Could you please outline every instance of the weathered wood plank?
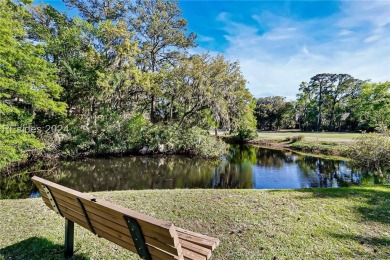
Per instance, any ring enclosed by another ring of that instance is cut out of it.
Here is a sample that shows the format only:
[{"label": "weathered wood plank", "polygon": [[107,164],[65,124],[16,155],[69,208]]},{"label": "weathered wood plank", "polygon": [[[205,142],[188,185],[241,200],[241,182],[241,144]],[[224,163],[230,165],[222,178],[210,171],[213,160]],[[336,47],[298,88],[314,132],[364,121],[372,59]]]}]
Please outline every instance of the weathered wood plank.
[{"label": "weathered wood plank", "polygon": [[177,232],[179,237],[179,239],[188,241],[189,242],[194,243],[203,247],[213,250],[219,245],[219,239],[218,239],[193,232],[181,228],[177,228]]},{"label": "weathered wood plank", "polygon": [[201,238],[202,238],[213,241],[217,244],[217,246],[219,245],[220,241],[218,238],[212,237],[202,234],[190,231],[182,228],[176,227],[176,230],[179,232],[187,234]]},{"label": "weathered wood plank", "polygon": [[204,256],[200,254],[194,252],[184,248],[182,249],[183,251],[183,255],[185,259],[196,260],[205,260],[207,259],[206,256]]},{"label": "weathered wood plank", "polygon": [[208,259],[210,258],[212,254],[212,250],[192,243],[184,240],[180,240],[180,241],[182,248],[187,250],[192,251],[196,253],[205,256],[207,260]]},{"label": "weathered wood plank", "polygon": [[178,232],[178,235],[180,240],[184,240],[198,245],[209,249],[213,251],[216,247],[216,243],[212,241],[196,237]]}]

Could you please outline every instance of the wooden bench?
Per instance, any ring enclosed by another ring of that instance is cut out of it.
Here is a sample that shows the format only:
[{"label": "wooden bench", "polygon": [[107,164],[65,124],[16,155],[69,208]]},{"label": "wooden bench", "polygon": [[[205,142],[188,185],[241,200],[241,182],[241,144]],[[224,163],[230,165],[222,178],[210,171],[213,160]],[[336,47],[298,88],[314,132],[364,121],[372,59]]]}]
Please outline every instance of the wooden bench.
[{"label": "wooden bench", "polygon": [[60,215],[65,218],[65,256],[70,258],[73,254],[74,230],[74,222],[89,230],[96,235],[104,238],[118,245],[138,254],[142,259],[191,259],[196,260],[205,259],[209,259],[213,250],[220,244],[218,239],[176,227],[172,223],[165,221],[131,210],[113,204],[106,201],[65,187],[35,176],[32,179],[38,188],[46,205]]}]

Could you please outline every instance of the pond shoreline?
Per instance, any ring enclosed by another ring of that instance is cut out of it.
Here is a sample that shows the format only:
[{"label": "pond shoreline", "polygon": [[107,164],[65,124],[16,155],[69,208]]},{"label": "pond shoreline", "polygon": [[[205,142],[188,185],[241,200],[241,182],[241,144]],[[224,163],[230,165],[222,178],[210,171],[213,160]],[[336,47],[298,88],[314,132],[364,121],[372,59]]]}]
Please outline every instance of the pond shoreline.
[{"label": "pond shoreline", "polygon": [[[266,147],[272,147],[282,149],[289,149],[293,151],[306,153],[310,155],[328,156],[345,160],[349,160],[349,148],[355,144],[356,140],[360,135],[360,133],[338,132],[311,132],[289,131],[258,131],[255,137],[244,142],[247,144],[258,145]],[[229,135],[221,136],[221,138],[227,142],[232,142],[232,139]]]},{"label": "pond shoreline", "polygon": [[352,160],[347,157],[331,154],[330,155],[321,153],[315,153],[301,149],[296,149],[288,145],[281,145],[277,143],[261,142],[248,142],[244,145],[251,145],[255,146],[272,150],[289,151],[300,155],[327,160],[347,161],[346,162]]},{"label": "pond shoreline", "polygon": [[193,158],[199,158],[212,161],[217,159],[227,154],[225,153],[221,154],[221,156],[205,156],[197,154],[188,153],[172,152],[154,152],[142,153],[139,151],[127,151],[127,152],[87,153],[81,153],[73,156],[65,155],[58,153],[43,153],[39,155],[33,155],[29,158],[9,165],[4,168],[0,169],[0,177],[6,174],[12,174],[13,172],[20,171],[33,167],[39,161],[45,161],[53,163],[62,161],[69,162],[76,162],[81,160],[90,159],[103,159],[118,158],[138,156],[152,157],[153,156],[185,156]]},{"label": "pond shoreline", "polygon": [[3,197],[24,198],[34,196],[35,188],[31,181],[32,176],[37,175],[65,186],[85,192],[94,191],[124,190],[167,189],[198,189],[280,189],[318,187],[336,187],[354,185],[359,185],[363,177],[358,171],[351,169],[346,161],[338,158],[327,158],[323,156],[307,155],[284,148],[264,147],[256,145],[230,145],[229,153],[220,159],[215,160],[179,155],[129,156],[94,158],[87,158],[76,160],[65,160],[39,161],[32,167],[25,170],[4,175],[0,180],[0,189],[4,188]]},{"label": "pond shoreline", "polygon": [[290,143],[274,141],[254,140],[248,140],[246,144],[272,148],[283,149],[288,149],[294,152],[302,152],[310,156],[314,156],[332,159],[330,158],[346,160],[351,160],[347,156],[346,152],[340,149],[338,145],[335,143],[333,148],[327,147],[322,146],[313,142],[304,142]]}]

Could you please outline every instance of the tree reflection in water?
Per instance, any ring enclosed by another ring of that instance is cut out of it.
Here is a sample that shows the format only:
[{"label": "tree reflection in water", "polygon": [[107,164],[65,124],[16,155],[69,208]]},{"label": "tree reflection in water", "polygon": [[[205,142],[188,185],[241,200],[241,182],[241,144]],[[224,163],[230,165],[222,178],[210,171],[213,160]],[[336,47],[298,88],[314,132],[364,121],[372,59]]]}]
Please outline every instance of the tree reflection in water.
[{"label": "tree reflection in water", "polygon": [[[212,161],[200,158],[194,158],[183,156],[140,156],[100,159],[88,159],[77,161],[59,162],[57,168],[49,163],[40,162],[31,169],[7,175],[0,177],[1,198],[16,198],[34,196],[36,190],[31,181],[31,176],[38,175],[83,192],[119,190],[162,189],[185,188],[221,188],[225,189],[234,188],[242,189],[255,188],[295,188],[318,187],[336,187],[371,182],[377,183],[378,179],[370,179],[350,169],[346,161],[328,160],[297,154],[291,151],[267,149],[254,146],[231,146],[228,155],[221,160]],[[55,168],[49,172],[45,170]]]}]

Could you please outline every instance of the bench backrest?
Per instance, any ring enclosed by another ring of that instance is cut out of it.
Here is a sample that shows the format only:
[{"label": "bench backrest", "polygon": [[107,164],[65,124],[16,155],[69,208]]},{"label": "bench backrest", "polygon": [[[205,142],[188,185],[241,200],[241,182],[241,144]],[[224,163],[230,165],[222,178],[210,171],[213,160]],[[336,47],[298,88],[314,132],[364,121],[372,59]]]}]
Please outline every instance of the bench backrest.
[{"label": "bench backrest", "polygon": [[[154,259],[183,259],[183,255],[176,228],[172,223],[154,218],[138,212],[133,211],[94,197],[34,176],[32,180],[38,188],[46,205],[53,210],[65,218],[89,230],[95,234],[138,254],[142,257],[142,249],[139,244],[146,246],[150,255]],[[137,242],[143,240],[140,244]]]}]

